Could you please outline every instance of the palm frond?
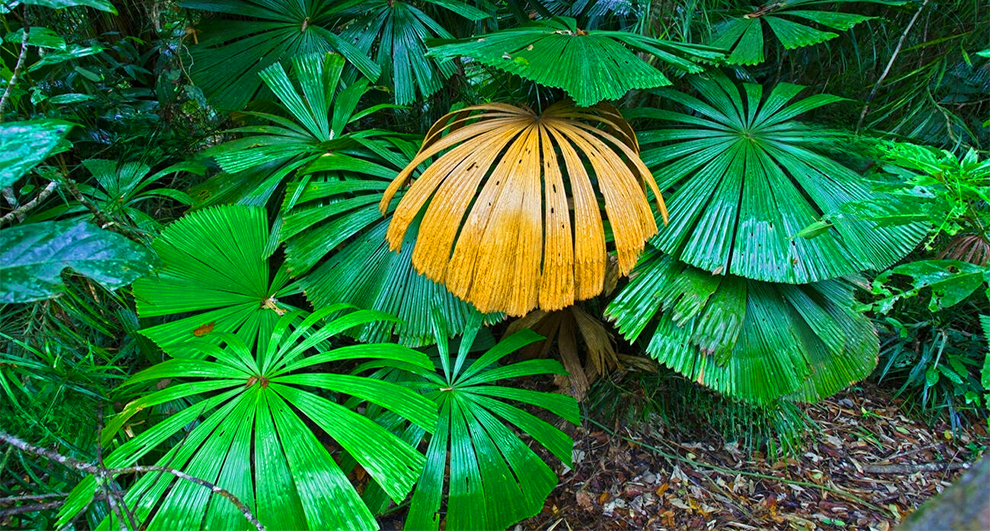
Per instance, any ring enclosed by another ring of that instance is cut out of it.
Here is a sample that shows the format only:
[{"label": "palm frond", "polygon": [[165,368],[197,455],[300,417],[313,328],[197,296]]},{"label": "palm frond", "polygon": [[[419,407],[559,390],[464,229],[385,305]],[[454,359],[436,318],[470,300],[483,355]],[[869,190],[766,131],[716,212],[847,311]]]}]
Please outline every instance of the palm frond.
[{"label": "palm frond", "polygon": [[[730,64],[754,65],[764,62],[764,32],[768,29],[787,50],[818,44],[837,37],[837,33],[816,28],[808,23],[840,31],[846,31],[858,24],[875,18],[858,14],[800,8],[825,3],[818,0],[797,0],[788,2],[769,2],[750,12],[735,16],[716,26],[715,30],[716,36],[711,44],[715,47],[732,50],[727,60]],[[831,3],[842,4],[854,2],[867,2],[899,5],[905,3],[885,0],[839,0]]]},{"label": "palm frond", "polygon": [[[523,329],[530,329],[545,337],[544,341],[523,347],[522,354],[527,359],[546,357],[552,345],[556,341],[561,362],[568,374],[569,387],[563,386],[565,392],[582,401],[591,385],[599,375],[606,374],[609,370],[623,367],[613,345],[614,340],[602,322],[589,314],[576,304],[564,309],[551,312],[537,310],[511,323],[505,332],[504,337]],[[585,363],[581,364],[578,346],[578,336],[582,341],[586,355]]]},{"label": "palm frond", "polygon": [[[540,511],[547,496],[557,483],[557,477],[547,464],[514,433],[515,428],[526,433],[567,465],[571,462],[572,439],[555,427],[509,402],[513,401],[540,407],[575,424],[579,422],[577,402],[569,396],[491,385],[502,379],[528,375],[564,373],[560,364],[551,360],[532,360],[498,367],[498,361],[519,348],[539,340],[540,336],[529,330],[523,330],[503,340],[474,360],[468,360],[467,355],[474,339],[475,330],[466,334],[455,359],[451,359],[447,341],[438,340],[444,374],[429,373],[423,375],[434,390],[427,395],[435,401],[439,409],[440,421],[427,449],[427,462],[413,496],[405,528],[418,530],[439,529],[442,496],[447,493],[446,530],[502,530]],[[440,320],[436,317],[436,338],[448,337]]]},{"label": "palm frond", "polygon": [[[214,106],[223,109],[241,109],[256,96],[261,86],[260,73],[285,58],[315,53],[338,52],[368,78],[376,81],[381,69],[371,59],[344,39],[330,30],[337,19],[336,14],[338,6],[326,0],[300,2],[295,0],[187,0],[180,3],[182,7],[217,13],[215,17],[204,17],[193,31],[195,36],[194,42],[186,43],[192,54],[190,74]],[[238,17],[229,18],[224,14]]]},{"label": "palm frond", "polygon": [[[345,58],[334,53],[317,53],[292,57],[295,84],[280,63],[276,63],[261,72],[260,76],[278,99],[287,117],[269,113],[249,112],[245,114],[259,120],[260,124],[240,127],[228,131],[242,136],[203,151],[198,156],[214,158],[225,172],[193,188],[191,192],[199,207],[235,202],[248,205],[263,206],[285,179],[328,152],[345,151],[356,146],[344,128],[358,115],[357,108],[361,96],[368,91],[367,80],[357,80],[345,86],[340,80]],[[363,131],[361,136],[373,136],[376,131]]]},{"label": "palm frond", "polygon": [[384,311],[399,318],[402,322],[376,321],[354,329],[351,333],[361,341],[386,341],[397,333],[399,342],[411,346],[432,345],[433,335],[428,312],[431,307],[441,307],[451,335],[461,334],[471,315],[477,312],[470,304],[455,297],[443,287],[413,270],[411,256],[418,229],[414,227],[406,233],[407,246],[401,253],[390,253],[385,236],[390,218],[382,219],[377,207],[382,194],[390,181],[409,161],[413,153],[408,141],[398,138],[361,139],[365,150],[363,156],[333,153],[321,157],[301,171],[302,176],[288,186],[280,236],[286,243],[287,262],[292,274],[299,278],[308,300],[317,307],[343,302],[362,308]]},{"label": "palm frond", "polygon": [[157,276],[141,278],[132,285],[141,318],[197,312],[181,319],[141,330],[142,334],[154,340],[164,351],[176,355],[191,338],[202,337],[219,343],[222,333],[235,333],[248,347],[263,346],[275,323],[287,307],[276,300],[289,280],[283,267],[273,279],[269,272],[268,259],[274,247],[263,209],[232,205],[201,210],[189,214],[166,228],[152,244],[164,263]]},{"label": "palm frond", "polygon": [[637,57],[634,51],[649,53],[669,64],[689,72],[699,72],[703,69],[692,60],[712,61],[722,57],[717,50],[701,46],[663,41],[631,33],[612,31],[587,31],[577,28],[575,19],[566,17],[557,17],[551,20],[537,21],[520,27],[502,30],[462,40],[429,40],[430,55],[442,59],[466,56],[485,64],[547,86],[561,88],[573,98],[578,106],[589,107],[604,100],[619,99],[632,89],[653,88],[671,84],[662,72]]},{"label": "palm frond", "polygon": [[[452,35],[418,7],[409,2],[389,0],[367,0],[354,7],[362,15],[347,26],[341,34],[341,38],[346,40],[367,54],[374,52],[374,59],[383,72],[381,82],[394,86],[394,101],[401,105],[412,103],[417,100],[417,93],[425,99],[442,88],[444,81],[452,76],[457,68],[450,59],[440,60],[426,57],[425,39],[436,37],[451,39]],[[459,1],[453,0],[426,0],[474,21],[489,18],[488,14]]]},{"label": "palm frond", "polygon": [[[300,312],[289,313],[272,327],[267,348],[254,353],[234,336],[225,334],[226,347],[220,348],[204,340],[188,341],[186,348],[198,352],[197,359],[174,358],[140,372],[124,383],[129,386],[164,380],[176,383],[130,402],[104,431],[104,444],[108,444],[126,420],[143,409],[169,401],[209,393],[209,398],[199,401],[121,445],[105,459],[109,467],[130,466],[190,425],[182,443],[168,450],[158,461],[233,492],[269,529],[376,529],[374,518],[317,434],[334,440],[375,478],[393,501],[400,502],[412,488],[426,459],[412,446],[355,411],[325,398],[327,392],[344,394],[384,407],[429,431],[435,428],[438,416],[432,403],[417,393],[396,384],[363,377],[312,372],[317,365],[364,357],[386,363],[394,361],[426,371],[434,366],[424,354],[394,344],[362,345],[324,351],[303,358],[302,353],[351,326],[390,316],[361,310],[322,324],[320,320],[341,307],[331,307],[304,318]],[[175,482],[171,475],[147,474],[130,489],[123,500],[147,529],[245,528],[247,523],[242,514],[218,495],[191,482]],[[60,514],[62,526],[91,498],[98,487],[92,476],[74,489]]]},{"label": "palm frond", "polygon": [[851,309],[854,302],[852,288],[844,281],[832,280],[801,286],[754,281],[731,275],[715,276],[650,249],[638,266],[633,279],[605,310],[627,340],[634,341],[649,329],[655,330],[646,349],[654,358],[683,375],[721,393],[756,403],[768,403],[781,397],[804,401],[820,400],[869,375],[877,363],[878,341],[875,329],[867,318]]},{"label": "palm frond", "polygon": [[650,188],[666,218],[662,199],[651,174],[639,159],[635,133],[613,107],[606,105],[584,110],[562,101],[538,115],[528,110],[502,104],[469,107],[446,115],[431,128],[419,153],[388,187],[380,204],[382,213],[423,162],[446,150],[414,181],[397,206],[387,234],[391,249],[400,249],[411,224],[426,206],[411,260],[416,269],[484,312],[500,311],[520,316],[534,308],[559,309],[602,292],[607,259],[599,200],[591,179],[596,180],[612,230],[622,275],[629,272],[656,226],[644,188]]},{"label": "palm frond", "polygon": [[[892,196],[877,193],[866,179],[830,157],[820,147],[830,140],[831,133],[794,121],[794,117],[840,99],[832,96],[816,95],[791,102],[804,87],[781,83],[765,94],[761,86],[747,83],[738,88],[721,73],[694,77],[690,80],[700,97],[665,89],[660,94],[686,107],[687,112],[643,108],[629,115],[664,121],[671,126],[639,134],[644,145],[643,158],[659,177],[660,188],[674,190],[668,201],[673,221],[652,240],[658,248],[694,266],[718,274],[730,274],[770,282],[809,283],[888,266],[911,251],[926,232],[922,223],[891,227],[843,214],[842,207],[853,202],[889,198],[886,210],[895,211],[898,204]],[[800,237],[800,231],[825,218],[832,227],[812,238]]]}]

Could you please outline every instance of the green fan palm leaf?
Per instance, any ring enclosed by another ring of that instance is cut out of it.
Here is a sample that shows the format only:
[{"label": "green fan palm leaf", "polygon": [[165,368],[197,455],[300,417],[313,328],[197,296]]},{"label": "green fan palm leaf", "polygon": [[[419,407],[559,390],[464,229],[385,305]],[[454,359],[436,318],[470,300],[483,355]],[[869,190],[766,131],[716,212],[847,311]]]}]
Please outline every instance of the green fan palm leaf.
[{"label": "green fan palm leaf", "polygon": [[140,332],[155,341],[165,352],[176,353],[191,339],[198,337],[215,338],[226,332],[235,333],[249,346],[259,345],[259,338],[266,337],[287,306],[276,301],[289,279],[283,267],[274,277],[270,273],[268,259],[274,249],[265,214],[262,209],[239,206],[224,206],[194,212],[167,227],[153,244],[163,263],[158,275],[141,279],[133,285],[139,315],[143,318],[197,312],[193,315],[145,329]]},{"label": "green fan palm leaf", "polygon": [[[669,204],[671,222],[651,242],[661,250],[696,267],[718,274],[726,273],[769,282],[808,283],[851,274],[867,269],[883,269],[911,251],[926,231],[921,224],[892,227],[842,214],[842,206],[853,202],[889,198],[887,210],[898,210],[892,197],[877,193],[865,178],[831,158],[820,146],[830,140],[831,133],[794,121],[794,117],[840,99],[825,94],[792,101],[804,87],[781,83],[765,94],[759,85],[745,84],[739,89],[720,72],[707,77],[697,76],[690,80],[700,97],[666,89],[660,94],[694,112],[640,109],[628,114],[660,121],[671,125],[640,134],[643,160],[655,171],[660,189],[673,189]],[[825,217],[830,223],[829,230],[812,238],[798,237],[802,230]]]},{"label": "green fan palm leaf", "polygon": [[205,11],[251,18],[253,20],[233,19],[221,16],[205,18],[194,30],[194,43],[187,43],[192,54],[191,75],[214,105],[222,109],[241,109],[256,96],[261,86],[260,73],[285,58],[314,53],[339,52],[363,74],[371,80],[378,79],[380,68],[366,55],[330,30],[339,18],[340,3],[327,0],[215,0],[204,1],[190,0],[180,3],[183,7]]},{"label": "green fan palm leaf", "polygon": [[[579,422],[577,404],[573,397],[493,385],[496,381],[517,376],[565,373],[559,363],[552,360],[534,360],[500,367],[496,364],[508,354],[543,338],[530,330],[523,330],[503,340],[472,361],[466,359],[481,321],[478,315],[462,340],[456,358],[452,359],[447,341],[438,341],[442,374],[418,371],[424,380],[419,386],[438,406],[440,421],[427,450],[427,463],[413,495],[405,529],[439,529],[442,498],[447,493],[445,528],[453,530],[504,529],[516,522],[539,512],[546,497],[557,483],[556,474],[516,434],[514,429],[526,433],[567,465],[571,462],[572,440],[555,427],[507,401],[513,401],[540,407],[573,423]],[[437,338],[448,337],[440,312],[434,311],[431,318]]]},{"label": "green fan palm leaf", "polygon": [[[371,54],[383,73],[380,82],[390,84],[394,89],[394,101],[401,105],[412,103],[417,100],[417,93],[424,99],[438,91],[446,80],[454,74],[456,67],[451,60],[438,60],[426,57],[425,39],[436,37],[452,39],[453,35],[413,3],[393,0],[366,0],[357,4],[351,11],[359,15],[341,33],[340,37],[366,53]],[[489,18],[489,14],[456,0],[426,0],[433,4],[475,21]]]},{"label": "green fan palm leaf", "polygon": [[[836,38],[838,34],[827,30],[847,31],[857,24],[876,18],[857,14],[800,8],[803,7],[864,2],[900,5],[905,2],[882,0],[840,0],[836,1],[810,0],[795,0],[788,2],[769,2],[748,12],[730,18],[715,27],[716,36],[711,45],[717,48],[732,50],[727,59],[730,64],[754,65],[764,62],[764,32],[768,29],[787,50],[818,44]],[[829,28],[824,30],[808,25],[808,23]]]},{"label": "green fan palm leaf", "polygon": [[722,56],[714,48],[663,41],[625,32],[611,31],[587,31],[577,28],[575,19],[566,17],[554,18],[461,40],[429,40],[430,55],[442,59],[466,56],[485,64],[547,86],[561,88],[570,95],[578,106],[589,107],[601,101],[621,98],[628,90],[658,87],[671,84],[669,79],[659,70],[637,57],[636,52],[650,53],[666,63],[689,72],[700,72],[702,68],[694,60],[713,61]]},{"label": "green fan palm leaf", "polygon": [[[431,402],[416,393],[396,384],[369,378],[311,372],[320,364],[364,357],[382,362],[397,361],[427,371],[433,364],[421,353],[392,344],[366,345],[324,351],[325,340],[352,326],[390,317],[378,312],[359,311],[319,326],[325,317],[343,308],[334,305],[304,318],[299,311],[286,315],[273,328],[268,348],[253,352],[233,335],[224,335],[224,349],[203,340],[189,342],[188,349],[201,348],[204,359],[171,359],[132,376],[124,385],[133,385],[166,379],[181,382],[133,401],[105,428],[105,445],[131,416],[146,408],[172,400],[210,395],[120,446],[105,459],[109,466],[129,466],[187,428],[182,442],[165,453],[158,462],[227,489],[254,511],[260,521],[270,529],[376,529],[377,525],[370,512],[307,421],[346,450],[375,479],[395,502],[402,501],[415,482],[426,459],[414,448],[365,417],[324,397],[327,391],[351,395],[386,408],[430,432],[437,423],[437,413]],[[148,474],[129,490],[124,501],[148,529],[245,528],[248,524],[241,513],[222,498],[194,483],[174,482],[172,476]],[[91,498],[97,487],[92,477],[75,488],[61,515],[63,522]],[[302,358],[310,347],[316,347],[322,352]],[[113,527],[106,519],[100,529]],[[190,421],[203,420],[188,428]]]},{"label": "green fan palm leaf", "polygon": [[379,310],[397,316],[401,322],[374,322],[353,330],[352,334],[361,341],[386,341],[396,333],[400,342],[410,346],[429,345],[434,341],[428,313],[428,308],[441,307],[451,334],[461,334],[470,317],[477,312],[472,305],[457,298],[440,285],[414,270],[411,262],[412,244],[419,230],[410,230],[407,236],[410,244],[402,253],[391,253],[385,236],[391,217],[391,207],[384,219],[377,208],[382,195],[394,176],[411,160],[416,145],[397,136],[377,139],[359,139],[367,159],[342,153],[331,153],[321,157],[302,170],[299,178],[289,184],[283,208],[284,215],[280,236],[286,243],[286,254],[290,272],[298,278],[308,300],[318,307],[343,301],[361,308]]},{"label": "green fan palm leaf", "polygon": [[654,358],[682,374],[721,393],[752,402],[769,403],[781,396],[809,402],[822,399],[867,376],[876,365],[878,348],[877,333],[867,318],[851,309],[854,303],[852,288],[843,280],[830,280],[808,285],[777,284],[746,279],[731,275],[717,277],[651,249],[638,266],[633,280],[619,293],[605,312],[628,340],[633,341],[649,330],[654,331],[646,349]]},{"label": "green fan palm leaf", "polygon": [[244,114],[258,120],[258,124],[235,128],[229,131],[242,137],[203,151],[200,156],[214,158],[225,172],[190,190],[200,207],[229,202],[261,206],[267,203],[275,191],[287,178],[325,154],[332,152],[359,154],[364,152],[354,138],[375,137],[379,131],[344,132],[348,124],[380,107],[357,111],[359,100],[368,90],[367,80],[358,80],[345,85],[340,81],[345,59],[341,55],[317,53],[292,57],[295,84],[279,62],[260,72],[260,77],[280,101],[279,107],[285,116],[270,113],[248,112]]}]

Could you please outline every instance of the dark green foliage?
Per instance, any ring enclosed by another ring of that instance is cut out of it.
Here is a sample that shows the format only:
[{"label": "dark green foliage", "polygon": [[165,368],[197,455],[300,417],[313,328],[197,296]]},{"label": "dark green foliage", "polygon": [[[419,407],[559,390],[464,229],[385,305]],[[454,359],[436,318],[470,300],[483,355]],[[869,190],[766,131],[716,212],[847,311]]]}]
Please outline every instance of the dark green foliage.
[{"label": "dark green foliage", "polygon": [[655,425],[662,421],[664,429],[672,431],[674,435],[697,440],[710,436],[720,436],[730,443],[737,442],[746,453],[765,452],[769,460],[803,451],[807,436],[818,429],[817,424],[793,401],[782,399],[763,405],[733,399],[704,387],[668,370],[662,369],[655,372],[630,372],[599,380],[591,388],[586,404],[588,415],[604,423],[613,424],[618,418],[627,423]]},{"label": "dark green foliage", "polygon": [[[401,105],[413,103],[417,100],[417,94],[424,99],[437,92],[456,70],[455,64],[449,60],[436,60],[426,57],[427,48],[425,42],[429,37],[454,38],[451,33],[416,5],[410,2],[392,0],[364,0],[356,3],[351,11],[357,17],[341,32],[341,37],[352,43],[359,49],[372,56],[381,69],[382,77],[378,82],[392,89],[394,102]],[[428,3],[437,5],[475,21],[489,18],[488,14],[456,0],[427,0]]]},{"label": "dark green foliage", "polygon": [[[377,208],[383,190],[413,159],[432,120],[454,110],[449,128],[432,140],[454,144],[474,126],[455,111],[469,104],[506,102],[543,110],[570,96],[582,106],[609,99],[638,125],[621,129],[629,149],[609,162],[617,170],[639,151],[659,183],[671,214],[628,282],[607,274],[606,295],[588,302],[617,323],[625,369],[667,365],[654,373],[617,372],[591,389],[589,406],[608,425],[621,417],[738,441],[772,455],[799,450],[810,421],[795,403],[820,399],[867,375],[881,356],[879,378],[922,414],[947,412],[952,425],[986,417],[990,371],[987,355],[987,201],[988,20],[981,2],[798,1],[757,7],[729,2],[370,0],[190,0],[186,1],[24,0],[4,3],[0,57],[0,139],[0,428],[71,457],[112,466],[167,465],[229,490],[270,529],[374,528],[374,514],[408,505],[407,529],[504,529],[539,511],[557,481],[552,462],[570,463],[572,440],[545,418],[579,421],[573,398],[540,391],[565,370],[554,360],[517,361],[539,337],[527,329],[496,343],[484,325],[496,322],[419,273],[409,259],[421,232],[412,215],[399,252],[391,252],[384,237],[396,202]],[[61,510],[32,511],[1,523],[26,528],[120,529],[121,523],[105,500],[102,481],[6,445],[0,449],[0,498],[73,492]],[[248,528],[231,499],[166,473],[113,473],[106,485],[121,490],[131,529]],[[530,205],[519,216],[544,219],[544,198],[497,181],[498,202]],[[603,197],[589,196],[566,210],[597,207]],[[578,185],[568,174],[560,183],[571,199]],[[574,134],[614,134],[614,124]],[[604,225],[604,241],[614,250],[613,226]],[[430,159],[407,174],[420,180]]]},{"label": "dark green foliage", "polygon": [[727,60],[730,64],[754,65],[764,62],[764,34],[767,29],[779,40],[784,49],[788,50],[817,44],[839,37],[835,32],[814,28],[815,25],[838,31],[845,31],[872,18],[854,13],[846,13],[814,8],[819,6],[857,2],[873,2],[899,5],[905,3],[882,0],[834,0],[827,2],[820,0],[793,0],[788,2],[774,2],[765,4],[745,14],[741,13],[717,25],[715,29],[716,37],[711,44],[716,47],[730,49],[731,53]]},{"label": "dark green foliage", "polygon": [[341,7],[354,2],[334,2],[327,0],[310,0],[303,2],[292,0],[222,0],[200,1],[190,0],[180,3],[183,7],[220,14],[202,20],[195,28],[196,42],[189,46],[193,66],[191,73],[212,104],[222,109],[241,109],[256,96],[262,85],[259,73],[281,60],[312,53],[339,52],[371,80],[378,79],[380,68],[363,53],[331,30]]}]

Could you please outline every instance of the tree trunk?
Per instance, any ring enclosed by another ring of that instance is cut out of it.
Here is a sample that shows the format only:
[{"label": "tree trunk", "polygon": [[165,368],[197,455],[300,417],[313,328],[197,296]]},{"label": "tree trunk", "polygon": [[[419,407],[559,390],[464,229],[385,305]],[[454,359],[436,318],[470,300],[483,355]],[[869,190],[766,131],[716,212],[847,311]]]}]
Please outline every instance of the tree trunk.
[{"label": "tree trunk", "polygon": [[924,504],[898,527],[896,531],[947,530],[990,530],[990,458],[985,457],[959,478],[957,482],[948,488],[940,495],[930,500]]}]

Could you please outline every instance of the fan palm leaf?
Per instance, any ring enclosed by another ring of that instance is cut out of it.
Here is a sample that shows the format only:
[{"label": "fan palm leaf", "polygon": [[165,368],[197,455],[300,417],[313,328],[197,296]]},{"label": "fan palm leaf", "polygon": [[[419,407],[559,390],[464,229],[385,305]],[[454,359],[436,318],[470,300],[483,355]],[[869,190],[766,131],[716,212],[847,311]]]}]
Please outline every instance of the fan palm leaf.
[{"label": "fan palm leaf", "polygon": [[732,64],[754,65],[764,62],[764,33],[767,28],[787,50],[818,44],[839,36],[835,32],[814,28],[809,23],[844,32],[859,23],[875,18],[857,14],[811,9],[806,8],[812,6],[843,4],[854,2],[868,2],[899,5],[904,3],[885,0],[796,0],[787,2],[769,2],[747,13],[729,19],[715,27],[716,36],[711,46],[732,51],[726,61]]},{"label": "fan palm leaf", "polygon": [[[182,442],[168,449],[159,460],[161,466],[171,466],[230,491],[249,507],[263,525],[271,529],[377,529],[377,522],[320,439],[329,437],[347,451],[372,476],[394,501],[401,502],[415,483],[426,459],[407,443],[360,414],[324,397],[327,392],[346,394],[386,408],[430,432],[437,425],[436,407],[421,395],[396,384],[365,377],[313,372],[319,365],[361,358],[400,363],[427,371],[433,365],[424,354],[393,344],[369,344],[326,350],[326,340],[348,328],[375,319],[392,318],[378,312],[358,311],[318,326],[324,317],[342,308],[329,307],[304,318],[299,311],[288,314],[274,325],[265,348],[253,352],[233,335],[224,335],[225,349],[203,340],[189,342],[187,348],[200,351],[200,359],[173,358],[130,377],[125,386],[169,379],[173,384],[130,402],[103,432],[106,445],[127,419],[143,409],[178,399],[204,398],[125,443],[105,458],[109,467],[128,467],[175,436],[182,435]],[[227,501],[196,484],[178,481],[170,475],[147,474],[128,490],[124,502],[146,529],[242,529],[250,527],[241,513]],[[60,515],[62,525],[89,502],[98,488],[92,476],[75,488]],[[114,528],[108,518],[98,529]],[[305,355],[314,346],[319,352]]]},{"label": "fan palm leaf", "polygon": [[651,249],[646,252],[631,281],[616,297],[605,311],[626,339],[633,342],[648,329],[655,330],[646,350],[657,360],[678,372],[721,393],[752,402],[769,403],[781,396],[808,402],[822,399],[867,376],[876,365],[878,349],[877,334],[869,319],[851,309],[854,303],[852,288],[842,280],[830,280],[808,285],[777,284],[750,280],[731,275],[715,276]]},{"label": "fan palm leaf", "polygon": [[200,156],[214,158],[225,172],[190,190],[199,207],[229,202],[260,206],[266,204],[279,185],[289,176],[329,152],[339,151],[356,155],[363,153],[361,145],[351,139],[378,136],[380,131],[344,132],[348,124],[382,107],[377,106],[357,112],[358,102],[368,89],[367,80],[355,81],[345,86],[340,80],[345,58],[332,52],[293,56],[292,63],[297,83],[293,83],[281,63],[275,63],[260,73],[260,77],[280,101],[280,109],[286,116],[251,111],[243,114],[259,120],[259,124],[240,127],[227,131],[241,137],[203,151]]},{"label": "fan palm leaf", "polygon": [[[829,140],[829,133],[792,120],[798,115],[837,100],[837,96],[817,95],[791,102],[804,87],[779,83],[767,95],[759,85],[745,84],[739,89],[720,72],[706,77],[696,76],[690,80],[700,97],[663,89],[660,94],[694,112],[641,109],[629,114],[670,123],[669,127],[641,133],[644,161],[660,175],[659,187],[674,190],[668,199],[673,221],[652,240],[658,248],[694,266],[718,274],[726,273],[769,282],[809,283],[888,266],[911,251],[926,232],[922,223],[893,227],[843,214],[840,209],[851,202],[889,199],[886,210],[898,211],[894,197],[876,192],[864,177],[834,160],[820,148]],[[825,218],[832,224],[827,231],[812,238],[797,237],[801,230]]]},{"label": "fan palm leaf", "polygon": [[133,284],[138,314],[143,318],[195,313],[177,320],[141,330],[142,334],[152,339],[166,352],[177,356],[191,338],[201,337],[218,343],[222,333],[234,333],[250,348],[261,347],[280,317],[289,307],[277,301],[290,278],[283,267],[272,277],[268,260],[278,243],[270,235],[266,216],[263,209],[233,205],[196,211],[169,225],[152,244],[164,264],[157,275],[140,279]]},{"label": "fan palm leaf", "polygon": [[[417,93],[424,99],[437,92],[457,69],[452,60],[437,60],[426,57],[425,39],[436,37],[452,39],[453,35],[413,3],[393,0],[365,0],[357,3],[351,11],[360,15],[341,32],[341,37],[365,53],[372,54],[382,73],[381,83],[394,87],[394,101],[401,105],[417,102]],[[425,0],[474,21],[489,18],[489,14],[456,0]]]},{"label": "fan palm leaf", "polygon": [[433,334],[428,312],[431,307],[441,307],[451,334],[462,334],[469,317],[477,311],[470,304],[455,297],[442,286],[414,271],[411,261],[412,245],[418,232],[415,227],[406,234],[408,244],[402,253],[390,253],[385,235],[391,217],[382,219],[377,207],[382,194],[391,180],[412,158],[415,148],[407,141],[397,137],[357,140],[377,158],[359,158],[342,153],[331,153],[319,158],[306,168],[287,190],[280,236],[286,243],[286,254],[290,272],[297,277],[309,301],[317,307],[343,302],[362,308],[378,310],[397,316],[401,322],[375,321],[354,329],[351,333],[360,341],[387,341],[396,333],[400,342],[410,346],[433,344]]},{"label": "fan palm leaf", "polygon": [[648,53],[669,64],[689,72],[703,71],[692,59],[711,61],[722,57],[717,50],[701,46],[663,41],[631,33],[615,31],[587,31],[577,28],[575,19],[566,17],[557,17],[513,28],[502,30],[463,40],[429,40],[430,55],[442,59],[466,56],[485,64],[547,86],[560,88],[573,98],[578,106],[589,107],[604,100],[619,99],[632,89],[653,88],[671,84],[669,79],[661,72],[638,57],[635,52]]},{"label": "fan palm leaf", "polygon": [[[636,135],[615,109],[604,104],[592,109],[579,109],[569,102],[560,102],[538,115],[528,110],[503,104],[473,106],[446,115],[431,128],[418,154],[394,180],[379,203],[382,213],[420,165],[445,150],[413,183],[396,208],[386,236],[392,249],[401,249],[407,232],[428,201],[412,255],[412,264],[430,279],[442,283],[455,295],[474,304],[481,312],[502,311],[511,315],[523,315],[535,307],[554,311],[602,292],[607,259],[604,229],[592,177],[596,180],[613,233],[621,273],[629,273],[648,238],[657,230],[644,188],[650,187],[665,218],[663,201],[651,174],[639,159]],[[574,216],[569,213],[573,201]]]},{"label": "fan palm leaf", "polygon": [[217,13],[215,17],[204,17],[194,30],[194,43],[186,43],[192,54],[190,73],[193,79],[209,98],[213,105],[222,109],[241,109],[256,96],[262,84],[258,74],[285,58],[314,53],[339,52],[364,75],[374,81],[380,76],[380,68],[369,57],[332,31],[341,3],[327,0],[188,0],[180,3],[182,7]]},{"label": "fan palm leaf", "polygon": [[[568,396],[493,385],[498,380],[529,375],[566,373],[557,361],[533,360],[502,366],[496,364],[516,350],[543,338],[530,330],[523,330],[501,341],[474,360],[468,360],[467,356],[481,321],[476,318],[461,342],[456,359],[452,359],[446,340],[437,341],[443,373],[418,371],[425,381],[421,387],[438,407],[440,421],[427,450],[427,462],[413,495],[404,529],[426,530],[439,528],[442,497],[447,492],[445,528],[451,530],[492,530],[503,529],[540,511],[547,496],[557,484],[557,477],[547,464],[515,434],[515,429],[526,433],[568,466],[571,462],[572,439],[552,425],[508,402],[512,401],[540,407],[575,424],[580,420],[576,401]],[[433,314],[437,339],[449,336],[438,313]]]}]

